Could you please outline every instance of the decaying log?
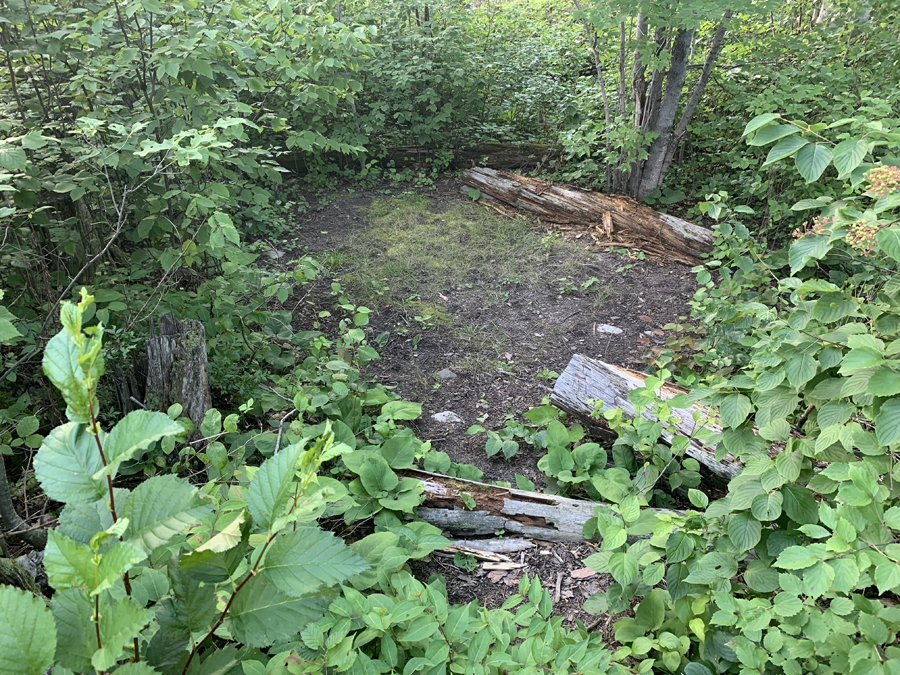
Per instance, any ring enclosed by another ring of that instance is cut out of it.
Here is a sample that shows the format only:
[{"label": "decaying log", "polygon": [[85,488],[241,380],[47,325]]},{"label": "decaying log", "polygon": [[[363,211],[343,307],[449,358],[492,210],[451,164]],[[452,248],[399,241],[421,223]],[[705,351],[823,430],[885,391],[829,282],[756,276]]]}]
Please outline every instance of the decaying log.
[{"label": "decaying log", "polygon": [[[632,418],[636,415],[628,396],[629,392],[644,386],[646,375],[580,355],[575,355],[557,380],[550,398],[555,406],[594,425],[599,421],[589,416],[594,410],[593,400],[600,404],[603,411],[621,407],[626,416]],[[716,444],[706,443],[695,438],[698,423],[691,418],[695,410],[701,410],[702,418],[710,418],[709,408],[697,405],[687,409],[672,409],[672,423],[678,434],[688,437],[690,442],[685,452],[724,481],[730,480],[742,470],[743,466],[730,454],[720,461],[715,460]],[[659,391],[664,398],[670,398],[686,390],[666,383]],[[722,428],[712,422],[700,422],[706,427],[717,434]],[[665,430],[661,436],[669,444],[675,435]],[[645,411],[642,415],[648,419],[654,419],[650,411]]]},{"label": "decaying log", "polygon": [[172,316],[163,315],[159,323],[159,336],[154,336],[151,325],[151,337],[147,342],[147,382],[144,404],[147,409],[165,411],[172,405],[177,403],[183,406],[182,415],[192,419],[195,429],[192,439],[201,438],[200,425],[206,413],[212,406],[209,382],[209,374],[204,327],[200,321],[190,320],[180,322]]},{"label": "decaying log", "polygon": [[712,231],[675,216],[660,213],[625,196],[604,194],[555,185],[549,182],[489,168],[475,168],[463,173],[463,183],[500,202],[528,211],[550,223],[583,225],[597,230],[607,239],[622,235],[648,246],[672,259],[692,265],[701,263],[703,254],[713,250]]},{"label": "decaying log", "polygon": [[[498,531],[519,537],[559,543],[584,541],[583,526],[594,514],[594,508],[606,506],[593,502],[492,485],[411,469],[400,472],[405,476],[416,478],[423,484],[426,499],[417,510],[418,517],[440,528],[452,536],[467,537],[495,536]],[[474,500],[475,508],[470,510],[464,503],[463,492]],[[629,535],[629,542],[641,537]],[[470,540],[469,545],[476,547],[476,543]]]},{"label": "decaying log", "polygon": [[[490,143],[480,143],[450,149],[453,155],[452,163],[455,168],[467,169],[476,166],[485,165],[500,169],[522,169],[528,167],[532,168],[546,161],[554,152],[554,147],[548,144]],[[412,167],[425,167],[435,158],[437,149],[421,146],[401,146],[373,152],[368,158],[380,160],[382,164],[399,168]],[[288,150],[280,155],[277,160],[283,167],[297,174],[307,174],[307,162],[312,156],[309,152],[297,150]],[[341,165],[354,166],[361,162],[358,157],[336,153],[325,153],[325,160]]]}]

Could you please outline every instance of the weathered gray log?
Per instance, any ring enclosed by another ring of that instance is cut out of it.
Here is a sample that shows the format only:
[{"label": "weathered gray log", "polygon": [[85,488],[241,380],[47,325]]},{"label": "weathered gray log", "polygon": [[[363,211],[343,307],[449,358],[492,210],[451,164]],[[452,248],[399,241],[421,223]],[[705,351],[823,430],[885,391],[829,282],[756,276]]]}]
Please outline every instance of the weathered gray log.
[{"label": "weathered gray log", "polygon": [[[423,484],[426,499],[417,510],[418,517],[440,528],[452,536],[465,538],[491,536],[501,530],[507,535],[552,542],[584,542],[583,526],[593,516],[596,508],[606,508],[604,504],[502,487],[411,469],[400,472],[405,476],[416,478]],[[470,510],[465,504],[461,493],[465,493],[475,501],[475,508]],[[477,547],[476,543],[469,539],[468,545]],[[633,541],[640,537],[634,536],[628,540]]]},{"label": "weathered gray log", "polygon": [[[628,418],[634,418],[636,413],[627,395],[633,390],[644,386],[646,375],[576,354],[556,382],[550,400],[556,407],[596,425],[598,420],[591,417],[595,400],[604,411],[620,407]],[[688,437],[690,441],[685,452],[714,474],[727,481],[744,468],[730,453],[720,461],[715,460],[715,444],[706,443],[696,438],[698,424],[691,416],[696,409],[702,412],[701,420],[710,416],[710,410],[704,406],[696,405],[686,409],[672,409],[672,424],[680,435]],[[670,384],[666,384],[659,390],[663,398],[670,398],[686,390]],[[721,432],[721,427],[711,422],[701,422],[704,427],[716,433]],[[665,430],[661,437],[670,444],[675,434]],[[644,411],[643,416],[648,419],[654,419],[650,411]]]},{"label": "weathered gray log", "polygon": [[180,322],[172,316],[165,315],[160,318],[159,335],[154,337],[151,324],[151,337],[147,342],[147,382],[144,404],[147,409],[166,411],[170,406],[177,403],[183,406],[182,415],[192,419],[195,429],[192,439],[201,438],[200,425],[206,413],[212,406],[204,327],[200,321],[190,320]]},{"label": "weathered gray log", "polygon": [[625,196],[604,194],[555,185],[549,182],[489,168],[475,168],[463,173],[462,182],[501,202],[528,211],[550,223],[596,226],[606,236],[620,234],[645,242],[670,258],[693,265],[701,263],[703,254],[712,250],[713,236],[710,230],[674,216],[660,213]]}]

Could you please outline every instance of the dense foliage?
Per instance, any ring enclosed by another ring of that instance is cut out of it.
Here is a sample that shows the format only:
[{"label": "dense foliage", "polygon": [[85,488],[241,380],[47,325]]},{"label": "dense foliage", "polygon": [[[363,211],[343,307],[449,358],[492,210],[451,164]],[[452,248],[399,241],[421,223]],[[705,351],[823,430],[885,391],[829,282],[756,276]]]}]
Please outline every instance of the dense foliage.
[{"label": "dense foliage", "polygon": [[[256,674],[320,672],[493,675],[497,673],[900,674],[900,467],[900,282],[900,140],[896,3],[684,2],[519,0],[478,3],[412,1],[295,3],[243,0],[213,5],[173,0],[67,0],[44,5],[8,0],[0,9],[0,240],[2,380],[0,384],[0,523],[43,550],[52,599],[0,586],[0,673]],[[338,180],[429,184],[468,145],[512,141],[544,144],[538,167],[548,177],[621,192],[716,223],[716,249],[699,268],[691,313],[657,356],[654,373],[630,399],[649,416],[630,420],[619,410],[599,411],[618,439],[605,448],[546,402],[494,429],[479,424],[488,455],[510,458],[532,445],[549,490],[599,503],[583,534],[599,548],[585,563],[616,582],[584,606],[590,613],[615,615],[615,645],[554,615],[550,592],[528,576],[501,609],[449,604],[444,579],[416,580],[407,564],[449,544],[438,529],[415,518],[423,486],[403,472],[414,467],[478,481],[484,474],[421,442],[407,426],[423,409],[364,376],[387,337],[370,334],[370,311],[329,275],[329,259],[295,250],[284,235],[307,204],[299,187],[326,189]],[[151,323],[164,311],[205,326],[215,407],[196,425],[177,404],[165,411],[137,409],[114,385],[130,377]],[[698,428],[690,440],[744,467],[713,500],[683,435],[664,443],[674,410],[688,410]],[[34,478],[59,512],[55,529],[30,528],[14,509],[10,483],[28,480],[32,454]],[[328,307],[299,327],[297,313],[315,281]],[[677,380],[688,393],[663,394],[664,381]]]}]

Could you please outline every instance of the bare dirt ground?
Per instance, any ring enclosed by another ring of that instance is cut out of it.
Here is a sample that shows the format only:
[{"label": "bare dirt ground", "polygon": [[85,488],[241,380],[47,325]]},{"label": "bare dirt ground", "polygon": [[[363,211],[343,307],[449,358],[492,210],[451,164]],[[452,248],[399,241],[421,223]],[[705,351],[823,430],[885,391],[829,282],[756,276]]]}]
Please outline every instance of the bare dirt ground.
[{"label": "bare dirt ground", "polygon": [[[634,251],[610,251],[553,231],[537,221],[501,215],[464,197],[456,181],[444,180],[428,191],[342,190],[320,198],[308,196],[310,207],[299,219],[294,244],[321,256],[354,301],[372,308],[371,335],[386,334],[380,360],[368,365],[368,375],[393,388],[402,398],[423,403],[423,416],[413,425],[418,436],[457,462],[474,464],[484,472],[486,481],[514,481],[516,473],[528,477],[540,489],[544,485],[534,449],[526,445],[510,460],[485,455],[485,434],[468,435],[467,429],[476,423],[495,430],[549,396],[553,381],[576,352],[622,366],[644,369],[648,347],[665,342],[664,326],[686,316],[696,285],[688,267],[644,258]],[[537,575],[554,596],[555,613],[593,625],[597,621],[580,609],[586,597],[609,586],[609,576],[589,573],[580,561],[595,551],[589,544],[538,546],[521,555],[526,568],[501,574],[479,569],[470,574],[453,567],[451,558],[436,556],[429,562],[417,564],[415,572],[424,579],[433,574],[445,575],[451,602],[478,600],[490,607],[498,607],[515,591],[521,573]],[[449,410],[462,420],[452,423],[436,421],[432,416]],[[606,617],[596,629],[610,631]]]}]

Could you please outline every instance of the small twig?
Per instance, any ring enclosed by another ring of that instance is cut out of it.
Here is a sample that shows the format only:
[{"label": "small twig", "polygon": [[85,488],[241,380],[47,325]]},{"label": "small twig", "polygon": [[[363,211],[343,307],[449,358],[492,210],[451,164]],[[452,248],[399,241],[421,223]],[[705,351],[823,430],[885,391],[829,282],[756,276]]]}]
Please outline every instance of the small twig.
[{"label": "small twig", "polygon": [[285,423],[293,414],[299,411],[295,408],[283,416],[281,420],[279,425],[275,448],[273,454],[277,454],[279,452],[283,429]]},{"label": "small twig", "polygon": [[131,401],[145,410],[147,409],[145,405],[134,397],[135,396],[130,396],[129,398]]},{"label": "small twig", "polygon": [[553,605],[557,604],[560,600],[561,596],[561,583],[563,575],[563,572],[558,572],[557,575],[555,587],[555,591],[553,601]]}]

